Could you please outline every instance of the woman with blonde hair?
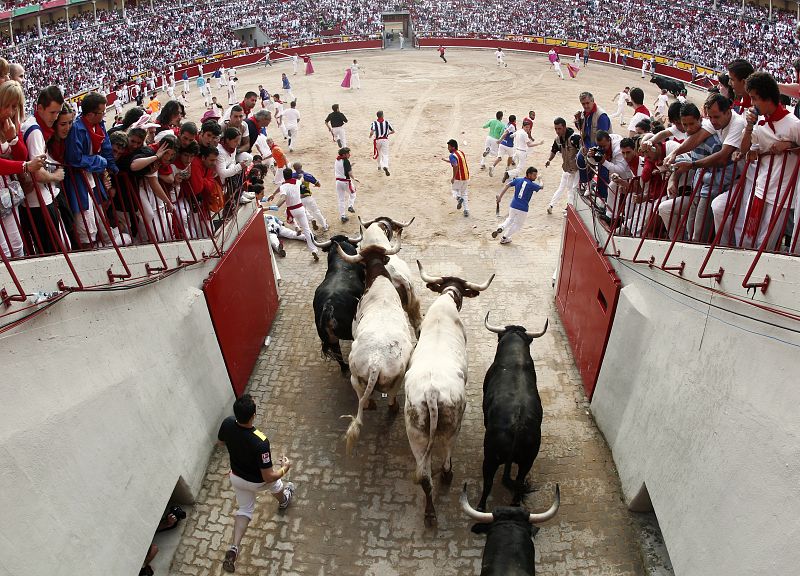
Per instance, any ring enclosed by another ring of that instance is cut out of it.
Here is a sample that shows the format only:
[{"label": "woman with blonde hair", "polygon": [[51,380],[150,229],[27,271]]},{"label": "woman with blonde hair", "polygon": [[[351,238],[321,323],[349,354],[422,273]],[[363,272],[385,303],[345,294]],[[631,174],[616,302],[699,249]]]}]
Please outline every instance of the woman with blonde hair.
[{"label": "woman with blonde hair", "polygon": [[0,84],[4,83],[5,81],[9,80],[10,66],[7,60],[1,57],[0,56]]},{"label": "woman with blonde hair", "polygon": [[19,134],[19,129],[24,108],[24,94],[20,84],[14,81],[5,81],[0,86],[0,247],[7,258],[24,256],[23,240],[19,230],[19,219],[17,207],[23,200],[25,196],[19,181],[9,174],[26,174],[40,169],[43,165],[43,157],[27,161],[28,152]]}]

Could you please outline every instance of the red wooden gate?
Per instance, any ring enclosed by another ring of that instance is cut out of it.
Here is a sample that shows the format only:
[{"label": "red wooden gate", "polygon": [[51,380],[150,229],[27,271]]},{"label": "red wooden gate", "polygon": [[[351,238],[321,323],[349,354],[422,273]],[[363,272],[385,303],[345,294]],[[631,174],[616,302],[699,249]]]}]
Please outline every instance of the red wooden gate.
[{"label": "red wooden gate", "polygon": [[243,393],[278,309],[277,289],[273,273],[266,229],[262,213],[258,209],[242,230],[234,243],[224,255],[218,265],[205,281],[203,288],[210,314],[234,392],[237,397]]},{"label": "red wooden gate", "polygon": [[620,289],[620,281],[606,257],[601,254],[594,239],[572,206],[569,205],[565,228],[558,289],[556,293],[556,305],[562,319],[575,361],[581,374],[586,395],[591,400],[612,326]]}]

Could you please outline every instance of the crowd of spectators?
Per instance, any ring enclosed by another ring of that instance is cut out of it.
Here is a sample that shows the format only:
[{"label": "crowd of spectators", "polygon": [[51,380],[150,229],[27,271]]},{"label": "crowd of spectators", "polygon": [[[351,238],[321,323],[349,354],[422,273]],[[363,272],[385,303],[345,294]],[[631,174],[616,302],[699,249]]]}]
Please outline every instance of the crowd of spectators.
[{"label": "crowd of spectators", "polygon": [[750,5],[742,19],[741,4],[737,13],[730,3],[720,2],[715,10],[711,2],[678,5],[660,0],[652,2],[641,0],[582,0],[576,3],[565,0],[542,2],[515,0],[487,3],[480,0],[415,0],[411,3],[416,34],[423,36],[459,36],[501,37],[506,34],[543,36],[584,40],[606,45],[633,48],[722,70],[726,62],[738,57],[745,58],[770,71],[787,70],[797,53],[795,14],[773,11],[773,22],[768,21],[767,8]]},{"label": "crowd of spectators", "polygon": [[[770,21],[766,7],[749,4],[744,8],[734,0],[698,1],[679,6],[662,0],[596,0],[532,2],[528,0],[365,0],[339,2],[332,0],[256,0],[247,11],[231,11],[227,0],[184,5],[155,3],[155,18],[148,2],[128,9],[124,21],[119,11],[97,9],[97,20],[92,9],[70,15],[69,26],[63,17],[42,24],[43,39],[36,26],[15,30],[16,47],[7,46],[0,54],[8,60],[19,62],[42,83],[58,83],[70,94],[103,85],[146,69],[164,70],[169,63],[209,53],[225,51],[241,45],[230,30],[252,24],[258,25],[272,41],[305,40],[328,34],[364,36],[381,34],[381,11],[403,9],[411,10],[415,32],[418,36],[502,37],[507,34],[546,36],[592,41],[605,46],[631,47],[717,69],[734,58],[742,56],[785,81],[791,74],[790,64],[797,51],[794,14],[775,10]],[[126,32],[121,35],[119,25],[125,25]]]}]

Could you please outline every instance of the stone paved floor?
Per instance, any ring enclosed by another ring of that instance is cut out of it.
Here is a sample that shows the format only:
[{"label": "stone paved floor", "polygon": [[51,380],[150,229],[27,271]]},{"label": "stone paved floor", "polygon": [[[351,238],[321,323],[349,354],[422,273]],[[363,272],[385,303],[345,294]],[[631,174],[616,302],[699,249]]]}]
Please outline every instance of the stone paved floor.
[{"label": "stone paved floor", "polygon": [[[313,265],[302,243],[288,242],[288,257],[280,260],[282,303],[272,330],[272,343],[260,356],[248,388],[259,404],[258,425],[270,437],[276,456],[287,455],[296,463],[289,477],[297,484],[297,500],[284,516],[269,495],[261,498],[244,542],[236,574],[368,575],[477,575],[485,539],[469,532],[470,523],[457,506],[460,487],[465,480],[474,505],[481,489],[482,437],[481,387],[484,375],[493,358],[497,338],[483,327],[482,318],[490,308],[494,324],[515,323],[537,330],[548,317],[550,330],[532,346],[545,415],[542,448],[530,477],[538,490],[526,498],[527,507],[538,510],[549,506],[556,481],[561,485],[562,505],[556,518],[543,526],[535,540],[538,575],[633,576],[643,573],[631,517],[621,500],[619,482],[608,447],[593,422],[553,300],[551,277],[556,263],[563,222],[559,209],[550,217],[543,210],[559,176],[558,161],[544,173],[551,192],[535,197],[526,229],[509,246],[500,246],[487,235],[496,225],[493,196],[500,182],[477,169],[477,160],[483,138],[478,126],[493,114],[496,104],[477,93],[452,96],[456,74],[468,74],[478,52],[452,52],[453,68],[441,68],[430,53],[405,54],[415,65],[403,70],[396,55],[357,55],[366,68],[364,98],[376,98],[394,88],[408,96],[395,104],[392,116],[400,134],[393,144],[393,166],[413,167],[417,174],[393,169],[392,179],[376,176],[358,125],[351,129],[351,138],[361,140],[356,172],[362,180],[358,211],[371,219],[380,212],[405,220],[414,212],[419,218],[404,234],[401,256],[412,265],[419,257],[430,273],[459,275],[477,283],[496,271],[495,283],[478,298],[466,301],[461,311],[469,336],[469,403],[454,455],[455,478],[451,490],[435,488],[439,528],[424,528],[422,491],[410,481],[413,464],[402,417],[390,419],[380,398],[377,411],[367,412],[356,454],[346,457],[342,437],[348,422],[339,417],[356,411],[356,395],[336,366],[321,360],[311,304],[314,289],[324,275],[325,262]],[[228,462],[224,449],[216,449],[171,569],[171,575],[222,574],[221,561],[232,536],[234,497],[227,478]],[[409,132],[414,126],[417,135],[438,138],[458,130],[471,134],[468,153],[473,169],[471,218],[456,214],[448,193],[447,166],[431,157],[441,149],[419,149]],[[557,114],[569,117],[577,108],[578,85],[552,79],[543,58],[524,61],[552,86],[551,98],[536,107],[544,119],[536,130],[549,144],[537,150],[531,161],[543,168],[552,135],[548,120]],[[329,102],[311,89],[300,101],[317,116],[302,137],[325,136],[319,126]],[[349,56],[316,59],[319,76],[334,85]],[[309,145],[305,158],[327,179],[332,154]],[[443,96],[424,82],[412,84],[429,69],[451,91]],[[344,112],[369,118],[371,108],[346,103],[351,93],[341,93]],[[488,505],[509,504],[511,494],[497,481]],[[317,199],[326,215],[335,216],[335,203],[324,187]],[[395,83],[379,84],[380,66],[396,66]],[[529,109],[526,91],[513,94],[517,115]],[[425,310],[435,296],[418,280],[416,287]],[[581,73],[586,81],[608,74],[608,69],[597,66]],[[517,74],[486,65],[478,74]],[[602,96],[609,101],[617,86],[609,84]],[[511,55],[510,66],[523,65],[523,56]],[[239,77],[253,85],[257,80],[244,70]],[[357,229],[353,222],[336,228],[352,233]],[[515,88],[527,86],[516,77]]]}]

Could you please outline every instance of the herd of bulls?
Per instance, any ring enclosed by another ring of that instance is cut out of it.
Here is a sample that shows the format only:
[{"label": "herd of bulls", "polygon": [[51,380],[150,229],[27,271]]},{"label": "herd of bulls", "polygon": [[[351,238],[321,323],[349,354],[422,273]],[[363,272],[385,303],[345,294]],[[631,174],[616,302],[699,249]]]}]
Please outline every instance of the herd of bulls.
[{"label": "herd of bulls", "polygon": [[[376,407],[372,395],[375,390],[390,397],[389,414],[399,413],[398,393],[402,385],[405,391],[404,417],[408,439],[416,462],[415,481],[421,485],[425,496],[425,523],[430,526],[437,521],[432,496],[431,456],[435,442],[445,455],[441,470],[442,482],[449,484],[453,477],[451,456],[466,407],[467,362],[466,331],[460,315],[463,298],[476,297],[490,286],[494,275],[480,285],[453,276],[430,276],[417,260],[421,278],[429,289],[439,294],[423,318],[407,264],[398,255],[403,228],[414,222],[401,223],[385,216],[362,224],[360,237],[354,238],[338,235],[325,242],[313,241],[328,254],[328,270],[314,297],[315,320],[324,355],[338,362],[344,375],[349,369],[352,385],[358,397],[358,409],[346,432],[347,452],[351,453],[360,433],[365,410]],[[541,332],[529,332],[521,326],[492,326],[486,313],[485,327],[499,336],[495,358],[486,375],[483,388],[484,436],[483,491],[477,511],[468,504],[465,482],[460,504],[467,515],[477,522],[472,531],[488,533],[481,575],[503,574],[507,576],[534,574],[533,525],[554,518],[560,503],[558,486],[553,505],[545,513],[530,514],[520,506],[526,488],[525,479],[539,453],[543,410],[537,389],[535,367],[530,351],[531,342],[545,333],[547,322]],[[499,465],[505,465],[503,483],[514,492],[512,507],[497,507],[490,513],[484,511]],[[340,340],[353,340],[347,363],[343,358]],[[511,466],[515,463],[518,468],[516,479],[511,480]]]}]

